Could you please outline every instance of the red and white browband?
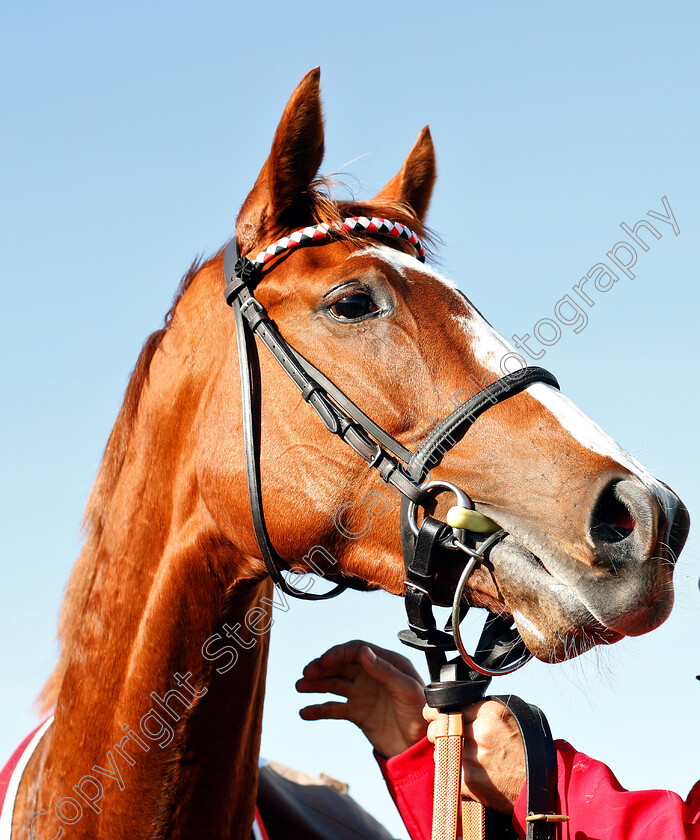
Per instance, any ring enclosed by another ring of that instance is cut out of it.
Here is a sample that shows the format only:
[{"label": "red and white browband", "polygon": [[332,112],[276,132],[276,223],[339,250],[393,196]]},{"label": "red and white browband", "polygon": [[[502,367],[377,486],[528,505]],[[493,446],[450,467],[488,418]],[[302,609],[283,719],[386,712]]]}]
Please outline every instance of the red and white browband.
[{"label": "red and white browband", "polygon": [[381,218],[358,216],[345,218],[343,221],[329,224],[323,223],[298,230],[272,244],[250,261],[259,268],[274,257],[286,251],[308,243],[330,237],[336,231],[355,231],[393,235],[406,241],[414,247],[417,257],[422,263],[425,259],[425,251],[419,238],[411,229],[400,223]]}]

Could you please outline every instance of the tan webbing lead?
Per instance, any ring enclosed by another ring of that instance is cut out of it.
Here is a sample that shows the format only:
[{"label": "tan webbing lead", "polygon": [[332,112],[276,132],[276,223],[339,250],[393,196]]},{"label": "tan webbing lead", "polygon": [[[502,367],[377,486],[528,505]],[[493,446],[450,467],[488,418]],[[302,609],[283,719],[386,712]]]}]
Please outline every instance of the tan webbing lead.
[{"label": "tan webbing lead", "polygon": [[463,728],[461,711],[456,713],[440,713],[435,721],[436,733],[434,757],[435,761],[435,769],[433,805],[432,840],[456,840],[460,799],[462,742]]},{"label": "tan webbing lead", "polygon": [[485,807],[480,803],[466,797],[462,797],[462,834],[463,840],[484,840],[485,836]]},{"label": "tan webbing lead", "polygon": [[462,802],[463,840],[484,840],[484,808],[478,803],[461,797],[461,771],[463,724],[461,712],[439,714],[436,720],[434,802],[433,809],[432,840],[456,840],[457,836],[460,798]]}]

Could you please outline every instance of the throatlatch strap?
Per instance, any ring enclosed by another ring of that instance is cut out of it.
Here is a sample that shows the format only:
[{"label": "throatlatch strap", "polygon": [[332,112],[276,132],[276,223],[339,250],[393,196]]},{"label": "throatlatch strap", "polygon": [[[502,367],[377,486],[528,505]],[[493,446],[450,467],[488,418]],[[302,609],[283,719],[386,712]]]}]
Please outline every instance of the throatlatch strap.
[{"label": "throatlatch strap", "polygon": [[323,600],[339,594],[348,587],[339,584],[326,593],[315,593],[299,590],[288,583],[281,572],[281,567],[286,565],[272,547],[265,523],[258,465],[259,461],[258,444],[255,431],[259,424],[255,423],[253,412],[253,399],[251,373],[251,355],[255,362],[255,370],[260,371],[253,337],[246,332],[239,298],[235,298],[232,305],[234,313],[237,341],[240,372],[244,444],[249,500],[254,529],[259,548],[268,573],[275,584],[285,593],[304,600]]}]

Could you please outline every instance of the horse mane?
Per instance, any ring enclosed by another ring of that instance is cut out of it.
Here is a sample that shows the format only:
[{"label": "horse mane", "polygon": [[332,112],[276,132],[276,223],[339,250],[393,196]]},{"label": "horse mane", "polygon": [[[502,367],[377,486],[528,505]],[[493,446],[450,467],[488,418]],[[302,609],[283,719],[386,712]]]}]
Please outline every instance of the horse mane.
[{"label": "horse mane", "polygon": [[148,379],[151,362],[172,322],[177,305],[204,264],[204,260],[197,256],[179,282],[171,307],[165,315],[163,326],[151,334],[144,343],[126,388],[123,402],[107,442],[101,463],[84,512],[82,530],[86,538],[83,547],[70,575],[61,608],[57,635],[60,645],[59,659],[37,698],[37,704],[41,712],[46,712],[55,705],[82,617],[90,594],[98,567],[99,549],[105,515],[119,478],[134,428],[141,395]]},{"label": "horse mane", "polygon": [[[133,435],[141,396],[148,381],[150,365],[172,323],[177,306],[199,272],[218,258],[224,249],[220,249],[214,255],[206,259],[197,256],[182,277],[161,328],[153,332],[145,341],[127,385],[123,402],[107,442],[102,460],[86,506],[83,522],[85,542],[68,580],[59,618],[57,636],[61,650],[57,662],[37,699],[39,710],[45,713],[55,705],[100,563],[100,544],[105,520]],[[337,201],[331,192],[335,183],[328,178],[320,177],[313,182],[305,196],[311,217],[298,225],[338,222],[348,216],[360,215],[385,217],[401,223],[414,230],[428,249],[434,238],[408,205],[387,201],[375,202]],[[396,248],[413,254],[413,248],[409,243],[390,236],[379,236],[372,234],[373,238],[382,239]],[[367,234],[338,230],[337,237],[355,242],[366,241]]]}]

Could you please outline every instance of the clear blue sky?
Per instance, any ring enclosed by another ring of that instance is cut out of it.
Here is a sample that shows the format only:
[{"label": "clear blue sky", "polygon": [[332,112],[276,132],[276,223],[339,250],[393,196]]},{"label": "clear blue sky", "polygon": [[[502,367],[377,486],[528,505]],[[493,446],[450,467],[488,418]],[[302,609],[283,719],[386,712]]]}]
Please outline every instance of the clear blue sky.
[{"label": "clear blue sky", "polygon": [[[668,197],[681,231],[662,224],[663,236],[637,261],[635,280],[623,278],[588,309],[588,326],[577,335],[568,327],[542,361],[559,376],[564,392],[683,497],[695,519],[700,516],[697,444],[697,268],[700,242],[697,5],[686,2],[503,2],[264,4],[222,2],[22,3],[7,0],[0,11],[1,163],[2,354],[0,660],[0,757],[9,753],[34,721],[31,704],[54,658],[53,636],[62,589],[78,550],[81,511],[141,342],[161,322],[180,276],[196,254],[213,252],[230,236],[239,206],[262,165],[285,100],[306,70],[321,64],[327,129],[326,172],[350,164],[356,187],[369,195],[396,171],[423,124],[430,123],[438,154],[439,178],[429,222],[443,239],[442,266],[505,336],[528,332],[623,235],[619,223],[633,224]],[[699,624],[698,539],[693,533],[676,572],[678,598],[672,617],[660,630],[561,667],[534,664],[498,685],[544,707],[556,735],[609,762],[628,787],[669,787],[685,794],[698,775]],[[399,836],[402,830],[361,735],[344,723],[313,724],[300,722],[294,684],[304,663],[331,643],[362,635],[392,648],[404,618],[398,598],[354,594],[328,605],[294,604],[274,627],[263,744],[264,754],[313,774],[323,770],[349,782],[353,793]]]}]

